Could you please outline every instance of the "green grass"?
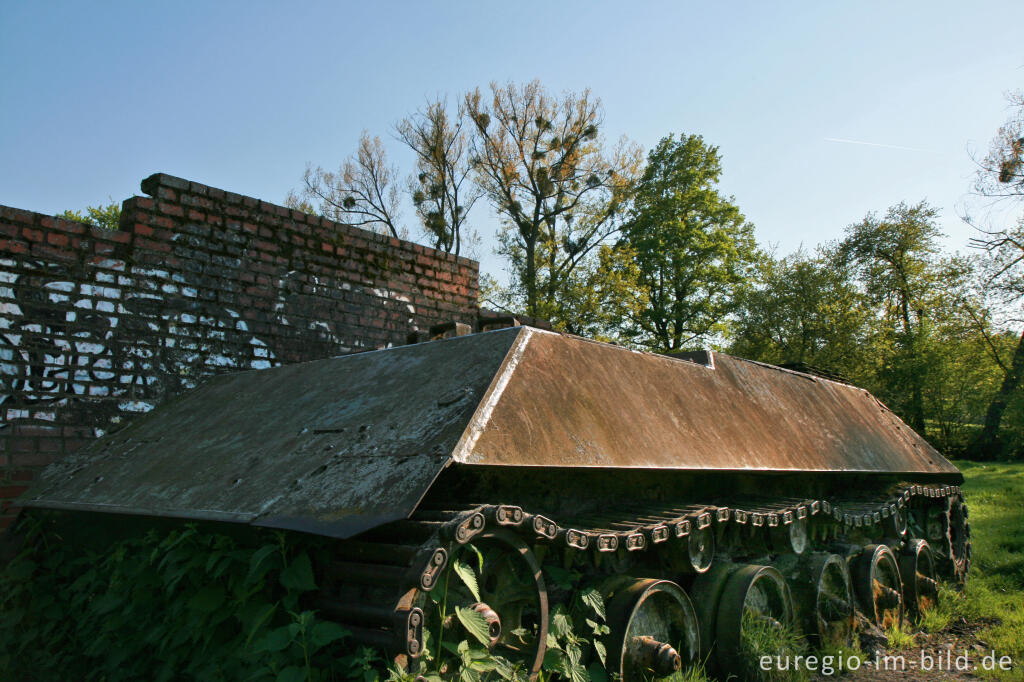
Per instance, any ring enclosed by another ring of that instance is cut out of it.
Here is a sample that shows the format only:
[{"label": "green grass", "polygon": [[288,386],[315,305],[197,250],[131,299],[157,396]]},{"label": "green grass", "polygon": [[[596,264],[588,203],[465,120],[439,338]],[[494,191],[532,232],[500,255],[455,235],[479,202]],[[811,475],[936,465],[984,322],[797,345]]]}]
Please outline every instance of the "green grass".
[{"label": "green grass", "polygon": [[745,612],[742,622],[740,645],[740,657],[742,661],[742,679],[769,682],[782,681],[802,681],[811,679],[808,671],[802,668],[795,670],[778,670],[773,667],[766,671],[761,668],[758,663],[762,656],[779,656],[784,660],[792,661],[796,655],[806,655],[808,648],[806,640],[794,629],[787,627],[774,627]]},{"label": "green grass", "polygon": [[703,660],[689,667],[666,678],[663,678],[664,682],[711,682],[711,678],[708,676]]},{"label": "green grass", "polygon": [[915,642],[915,636],[906,623],[903,626],[891,625],[886,629],[887,643],[887,648],[891,651],[898,651],[913,646]]},{"label": "green grass", "polygon": [[1011,674],[1003,673],[1005,679],[1024,679],[1024,463],[981,463],[958,461],[957,465],[965,475],[964,490],[968,506],[972,546],[972,563],[966,586],[961,594],[946,589],[935,613],[926,615],[922,625],[931,632],[963,618],[969,623],[985,623],[976,635],[1000,656],[1009,655],[1017,667]]}]

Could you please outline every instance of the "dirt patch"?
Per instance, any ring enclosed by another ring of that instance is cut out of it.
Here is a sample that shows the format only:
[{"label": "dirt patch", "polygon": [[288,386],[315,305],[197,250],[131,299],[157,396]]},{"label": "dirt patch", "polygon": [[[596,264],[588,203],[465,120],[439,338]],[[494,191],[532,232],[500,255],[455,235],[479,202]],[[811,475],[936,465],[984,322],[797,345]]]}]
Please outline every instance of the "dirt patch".
[{"label": "dirt patch", "polygon": [[[877,632],[869,632],[867,638],[862,638],[862,645],[870,643],[874,646],[863,646],[868,657],[857,671],[849,671],[852,666],[844,665],[843,679],[849,681],[932,680],[964,680],[983,679],[980,674],[986,668],[1000,670],[1000,655],[976,634],[983,629],[999,622],[995,619],[983,619],[971,622],[960,618],[941,631],[933,633],[918,632],[913,644],[898,651],[887,651],[884,646],[884,633],[880,641]],[[812,680],[833,680],[841,673],[837,672],[832,675],[817,674]]]}]

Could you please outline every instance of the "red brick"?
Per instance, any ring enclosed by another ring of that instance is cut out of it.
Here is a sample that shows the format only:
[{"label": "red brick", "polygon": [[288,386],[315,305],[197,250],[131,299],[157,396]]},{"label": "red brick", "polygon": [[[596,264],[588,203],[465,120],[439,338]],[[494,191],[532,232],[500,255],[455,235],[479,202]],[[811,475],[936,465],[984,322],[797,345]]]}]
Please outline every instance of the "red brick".
[{"label": "red brick", "polygon": [[15,453],[32,453],[36,451],[36,443],[34,438],[22,438],[10,438],[6,440],[8,452]]},{"label": "red brick", "polygon": [[67,235],[59,233],[49,233],[47,236],[47,241],[52,245],[60,247],[65,247],[69,245],[69,239]]},{"label": "red brick", "polygon": [[16,467],[44,467],[51,462],[56,459],[52,454],[46,453],[12,453],[10,456],[10,465]]},{"label": "red brick", "polygon": [[164,252],[170,252],[171,250],[170,245],[153,241],[145,238],[139,238],[134,241],[136,246],[142,249]]},{"label": "red brick", "polygon": [[26,240],[34,242],[44,242],[44,234],[42,230],[25,227],[22,230],[22,235]]},{"label": "red brick", "polygon": [[7,486],[0,486],[0,499],[5,499],[10,500],[21,496],[28,488],[28,486],[20,485],[13,486],[9,485]]},{"label": "red brick", "polygon": [[61,434],[61,427],[57,426],[15,423],[12,427],[12,435],[20,437],[41,436],[53,436]]},{"label": "red brick", "polygon": [[180,217],[184,217],[184,210],[182,206],[161,201],[158,204],[158,210],[162,213],[169,215]]},{"label": "red brick", "polygon": [[19,254],[28,252],[29,248],[25,242],[8,240],[0,240],[0,250],[6,251],[15,254]]}]

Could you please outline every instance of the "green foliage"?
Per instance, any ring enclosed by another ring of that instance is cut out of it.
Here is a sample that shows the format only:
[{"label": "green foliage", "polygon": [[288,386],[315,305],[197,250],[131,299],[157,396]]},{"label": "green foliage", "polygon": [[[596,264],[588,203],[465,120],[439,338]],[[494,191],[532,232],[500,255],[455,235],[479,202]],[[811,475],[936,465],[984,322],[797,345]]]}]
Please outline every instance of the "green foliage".
[{"label": "green foliage", "polygon": [[[981,257],[943,256],[939,249],[935,210],[923,203],[912,206],[901,204],[891,208],[883,218],[871,215],[849,228],[843,242],[818,249],[814,256],[799,252],[780,259],[766,257],[755,268],[754,277],[737,291],[738,309],[728,328],[730,353],[775,364],[823,370],[869,390],[941,450],[956,455],[976,455],[981,451],[974,445],[994,397],[1001,391],[1007,391],[1004,422],[1006,452],[1019,452],[1023,439],[1015,435],[1024,424],[1024,394],[1006,387],[1020,335],[1000,330],[984,274],[986,267]],[[1019,367],[1024,375],[1024,352]]]},{"label": "green foliage", "polygon": [[56,217],[87,224],[106,229],[115,230],[119,228],[121,209],[119,203],[113,202],[104,206],[87,206],[85,212],[66,210]]},{"label": "green foliage", "polygon": [[884,389],[882,399],[903,415],[918,432],[923,433],[925,426],[924,383],[928,368],[928,347],[934,328],[932,310],[943,303],[942,296],[945,290],[940,283],[954,284],[951,271],[944,271],[938,259],[940,233],[936,224],[937,210],[922,202],[912,206],[902,203],[891,208],[882,219],[870,213],[862,222],[847,227],[847,236],[839,246],[839,256],[855,268],[855,276],[879,314],[879,342],[891,348],[891,354],[880,372]]},{"label": "green foliage", "polygon": [[743,672],[742,679],[771,681],[780,680],[793,681],[810,679],[809,673],[804,667],[779,670],[772,666],[766,671],[759,665],[763,656],[779,657],[782,661],[793,661],[797,655],[805,655],[808,649],[806,640],[794,629],[784,626],[773,625],[749,611],[745,611],[742,618],[740,644],[740,662]]},{"label": "green foliage", "polygon": [[[998,331],[991,336],[1010,337],[1014,340],[1001,350],[980,323],[979,330],[985,337],[990,351],[1001,375],[999,386],[993,393],[985,414],[983,426],[972,445],[974,450],[984,458],[1024,456],[1024,419],[1020,418],[1020,405],[1024,399],[1024,330],[1019,329],[1022,322],[1020,311],[1024,303],[1024,218],[1020,218],[1014,227],[1003,230],[982,230],[983,237],[972,240],[972,245],[983,250],[982,259],[983,286],[1001,324],[993,325]],[[1008,439],[1001,431],[1011,435]]]},{"label": "green foliage", "polygon": [[477,601],[481,600],[476,574],[470,566],[457,558],[452,561],[452,568],[466,586]]},{"label": "green foliage", "polygon": [[[555,298],[550,304],[542,304],[543,310],[547,311],[555,329],[599,340],[616,342],[624,339],[621,330],[623,316],[638,312],[646,302],[643,291],[636,287],[638,271],[632,252],[628,248],[600,245],[595,252],[585,257],[563,280]],[[515,301],[506,301],[506,307],[515,307]]]},{"label": "green foliage", "polygon": [[474,637],[481,644],[487,646],[489,642],[488,622],[482,614],[472,609],[455,606],[456,616],[468,633]]},{"label": "green foliage", "polygon": [[0,672],[0,679],[32,680],[322,680],[353,677],[353,665],[376,680],[381,661],[372,651],[339,657],[338,645],[349,635],[340,625],[320,619],[315,612],[303,608],[303,596],[316,588],[311,555],[323,558],[325,543],[316,540],[300,541],[293,535],[264,535],[260,545],[248,546],[227,536],[201,532],[192,526],[125,539],[103,548],[88,550],[65,539],[63,529],[32,516],[22,520],[22,530],[28,533],[25,550],[0,575]]},{"label": "green foliage", "polygon": [[869,340],[871,331],[871,310],[864,295],[852,282],[851,271],[826,251],[822,250],[812,256],[801,251],[781,259],[765,258],[757,264],[752,281],[738,292],[739,308],[732,332],[731,352],[741,356],[781,365],[789,364],[806,365],[826,369],[853,380],[864,379],[864,372],[871,364]]},{"label": "green foliage", "polygon": [[638,272],[636,283],[646,303],[639,310],[627,311],[624,332],[629,339],[646,348],[669,351],[704,345],[722,333],[724,320],[737,308],[736,291],[747,279],[757,254],[752,225],[746,221],[731,197],[723,197],[716,188],[721,174],[721,164],[717,147],[707,145],[699,135],[682,135],[678,140],[672,135],[662,139],[648,157],[648,163],[636,189],[632,213],[622,232],[621,245],[629,248]]}]

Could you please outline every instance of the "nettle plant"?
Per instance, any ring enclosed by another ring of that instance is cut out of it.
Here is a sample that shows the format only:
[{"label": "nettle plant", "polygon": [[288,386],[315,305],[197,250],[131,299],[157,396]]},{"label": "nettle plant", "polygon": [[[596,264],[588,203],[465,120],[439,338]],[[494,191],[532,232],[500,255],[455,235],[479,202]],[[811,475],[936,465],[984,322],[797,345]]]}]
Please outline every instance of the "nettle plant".
[{"label": "nettle plant", "polygon": [[[540,635],[535,583],[525,566],[517,562],[514,554],[500,548],[468,544],[450,563],[447,571],[428,598],[434,603],[425,633],[425,650],[420,673],[431,682],[456,679],[462,682],[478,682],[489,678],[516,681],[528,679],[529,664],[535,655]],[[549,591],[562,597],[549,614],[550,629],[545,636],[546,648],[540,675],[541,680],[557,678],[579,682],[605,681],[606,645],[602,638],[610,632],[607,625],[604,600],[597,586],[589,584],[580,572],[555,563],[546,563],[543,570],[550,583]],[[488,610],[503,614],[499,630],[489,618]]]},{"label": "nettle plant", "polygon": [[328,551],[326,541],[277,532],[262,534],[254,547],[225,535],[206,533],[191,525],[163,532],[151,531],[97,550],[73,544],[45,517],[23,517],[19,530],[26,535],[23,551],[0,574],[0,680],[178,680],[183,679],[308,681],[350,679],[377,679],[384,670],[384,661],[375,651],[350,646],[346,629],[300,607],[303,595],[317,588],[312,565]]},{"label": "nettle plant", "polygon": [[[242,680],[287,682],[336,680],[410,682],[419,674],[432,681],[527,680],[531,652],[536,652],[539,618],[535,618],[536,587],[508,552],[485,544],[465,546],[428,597],[433,603],[425,634],[425,650],[417,671],[410,673],[391,665],[384,653],[354,643],[345,628],[302,606],[317,586],[313,566],[329,561],[332,551],[329,539],[282,532],[266,532],[245,540],[187,525],[163,531],[153,530],[99,547],[87,548],[68,539],[50,514],[23,517],[17,530],[26,537],[21,553],[0,572],[0,680]],[[570,566],[546,564],[543,571],[560,603],[551,611],[541,678],[603,682],[606,651],[602,638],[609,633],[601,591]],[[480,603],[502,612],[503,622],[498,637]]]}]

